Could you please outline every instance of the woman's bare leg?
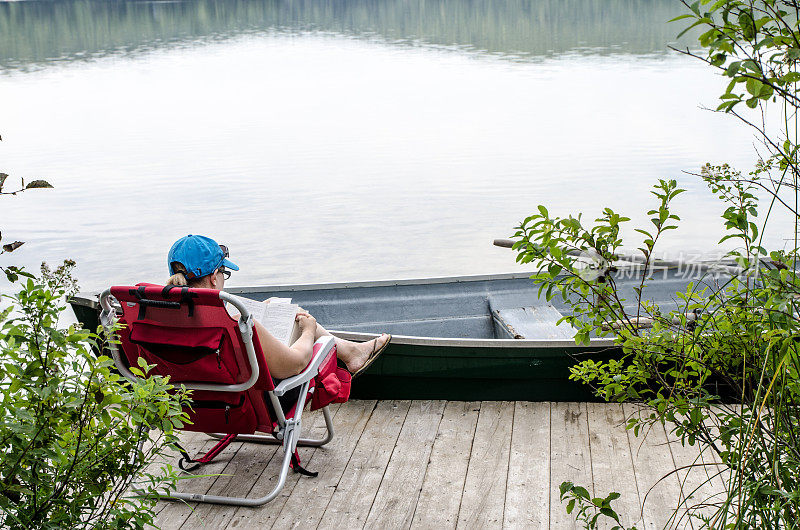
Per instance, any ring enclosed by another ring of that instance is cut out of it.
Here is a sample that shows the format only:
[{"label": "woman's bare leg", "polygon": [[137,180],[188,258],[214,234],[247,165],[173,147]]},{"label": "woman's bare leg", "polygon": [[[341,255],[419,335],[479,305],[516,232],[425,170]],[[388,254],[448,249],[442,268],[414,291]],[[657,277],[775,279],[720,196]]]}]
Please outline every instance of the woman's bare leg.
[{"label": "woman's bare leg", "polygon": [[[389,340],[389,335],[382,334],[374,340],[361,343],[346,340],[334,337],[337,348],[337,357],[344,362],[350,372],[354,372],[361,368],[374,350],[380,348],[385,342]],[[331,334],[318,323],[317,327],[315,340],[325,336],[331,336]]]}]

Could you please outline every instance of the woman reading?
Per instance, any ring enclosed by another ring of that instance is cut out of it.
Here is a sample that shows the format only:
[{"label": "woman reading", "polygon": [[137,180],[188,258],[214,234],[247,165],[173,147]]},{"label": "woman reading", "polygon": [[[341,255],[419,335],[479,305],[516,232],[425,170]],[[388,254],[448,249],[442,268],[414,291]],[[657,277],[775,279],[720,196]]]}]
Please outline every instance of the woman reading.
[{"label": "woman reading", "polygon": [[[222,290],[226,279],[230,277],[232,271],[236,271],[240,268],[228,259],[229,253],[227,247],[217,244],[212,238],[196,235],[188,235],[175,242],[168,253],[168,264],[170,276],[165,285],[171,285]],[[331,335],[307,312],[301,311],[295,316],[301,333],[299,338],[289,346],[276,339],[263,325],[256,321],[255,329],[272,376],[277,379],[284,379],[299,374],[308,364],[312,358],[314,342],[321,337]],[[385,350],[391,339],[391,335],[382,334],[375,339],[361,344],[334,337],[337,348],[337,355],[354,377],[361,375],[377,358]]]}]

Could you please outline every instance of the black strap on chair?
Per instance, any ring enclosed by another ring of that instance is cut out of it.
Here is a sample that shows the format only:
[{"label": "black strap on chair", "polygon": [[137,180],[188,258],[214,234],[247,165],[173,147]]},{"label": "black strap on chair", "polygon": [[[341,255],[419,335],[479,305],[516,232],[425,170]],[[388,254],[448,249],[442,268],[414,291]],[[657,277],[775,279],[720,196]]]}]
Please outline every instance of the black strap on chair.
[{"label": "black strap on chair", "polygon": [[188,316],[192,318],[194,311],[194,303],[193,298],[197,297],[197,293],[190,293],[188,287],[184,286],[181,290],[181,303],[186,303],[188,307]]},{"label": "black strap on chair", "polygon": [[[188,307],[188,316],[193,317],[195,304],[193,298],[197,298],[197,294],[189,292],[189,288],[186,286],[181,287],[180,301],[158,300],[149,299],[145,297],[145,286],[139,286],[138,288],[129,290],[129,294],[136,297],[139,305],[138,319],[140,320],[145,317],[147,307],[154,307],[170,309],[179,309],[184,302]],[[172,285],[164,287],[161,292],[162,297],[167,298],[171,290],[179,286]]]},{"label": "black strap on chair", "polygon": [[194,471],[203,465],[211,461],[222,452],[222,450],[235,440],[237,434],[227,434],[210,450],[202,457],[193,460],[188,453],[180,444],[176,444],[178,449],[182,456],[178,463],[179,467],[186,472]]},{"label": "black strap on chair", "polygon": [[317,472],[311,472],[301,466],[300,461],[299,454],[296,448],[291,458],[290,466],[295,473],[298,473],[304,476],[313,477],[317,477],[319,473]]},{"label": "black strap on chair", "polygon": [[141,286],[136,289],[129,290],[129,294],[136,297],[139,305],[138,319],[140,320],[145,317],[146,309],[148,307],[154,307],[174,309],[180,309],[180,303],[171,301],[146,299],[145,294],[145,286]]},{"label": "black strap on chair", "polygon": [[[192,318],[194,311],[194,302],[193,298],[197,298],[197,294],[189,292],[189,287],[182,285],[180,295],[180,303],[186,303],[188,307],[188,316]],[[172,289],[179,287],[175,285],[167,285],[162,290],[162,297],[167,298]]]}]

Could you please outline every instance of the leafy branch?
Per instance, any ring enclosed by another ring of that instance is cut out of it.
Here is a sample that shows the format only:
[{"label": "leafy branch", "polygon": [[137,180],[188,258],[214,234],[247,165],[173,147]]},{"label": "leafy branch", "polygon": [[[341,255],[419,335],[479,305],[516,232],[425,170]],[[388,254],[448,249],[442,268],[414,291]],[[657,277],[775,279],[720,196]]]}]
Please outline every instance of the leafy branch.
[{"label": "leafy branch", "polygon": [[[0,196],[7,195],[11,195],[15,196],[20,193],[30,189],[35,189],[52,188],[53,186],[46,181],[39,179],[31,181],[26,184],[24,179],[20,179],[21,184],[19,188],[12,191],[4,190],[9,175],[5,173],[0,172]],[[30,277],[27,273],[23,273],[19,267],[13,266],[4,266],[0,265],[0,269],[6,276],[9,282],[14,282],[21,276],[25,276]],[[25,243],[19,240],[4,244],[0,248],[0,255],[13,252]],[[0,243],[2,240],[2,233],[0,233]]]}]

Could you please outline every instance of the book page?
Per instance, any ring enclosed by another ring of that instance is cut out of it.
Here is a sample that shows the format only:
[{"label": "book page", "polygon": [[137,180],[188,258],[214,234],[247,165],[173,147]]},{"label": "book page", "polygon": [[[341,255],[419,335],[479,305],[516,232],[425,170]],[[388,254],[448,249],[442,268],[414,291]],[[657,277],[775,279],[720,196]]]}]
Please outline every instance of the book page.
[{"label": "book page", "polygon": [[[255,320],[263,323],[266,308],[268,304],[247,298],[236,296],[237,301],[243,305],[253,317]],[[232,306],[233,310],[238,313],[238,309]]]},{"label": "book page", "polygon": [[253,318],[266,328],[273,336],[286,345],[291,345],[300,335],[295,318],[300,306],[291,303],[292,298],[271,298],[266,301],[257,301],[242,297],[236,296],[237,300],[249,311]]},{"label": "book page", "polygon": [[286,345],[290,345],[294,329],[296,324],[295,319],[299,306],[295,304],[272,302],[266,305],[266,310],[262,324],[275,338]]},{"label": "book page", "polygon": [[292,298],[271,297],[267,299],[268,304],[269,303],[285,303],[289,304],[292,302]]}]

